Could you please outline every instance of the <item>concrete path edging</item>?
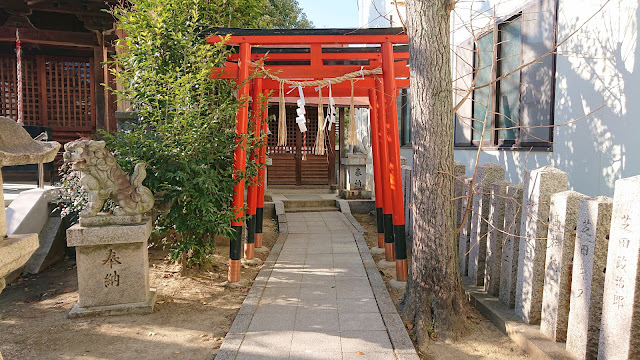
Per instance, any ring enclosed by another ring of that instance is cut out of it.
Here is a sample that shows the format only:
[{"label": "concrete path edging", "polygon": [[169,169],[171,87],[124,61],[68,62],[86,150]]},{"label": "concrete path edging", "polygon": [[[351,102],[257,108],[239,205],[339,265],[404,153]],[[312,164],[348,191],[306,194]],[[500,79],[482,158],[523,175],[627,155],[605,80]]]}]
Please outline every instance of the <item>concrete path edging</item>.
[{"label": "concrete path edging", "polygon": [[365,233],[366,231],[357,221],[353,216],[350,209],[349,202],[346,200],[339,199],[341,200],[337,200],[338,206],[339,207],[341,212],[349,219],[351,225],[360,233]]},{"label": "concrete path edging", "polygon": [[[288,233],[280,228],[280,233],[278,238],[271,250],[263,266],[254,280],[251,287],[226,336],[215,358],[217,360],[234,360],[236,357],[253,316],[257,309],[259,301],[266,286],[274,266],[286,240]],[[284,224],[286,225],[286,218],[283,211],[282,217],[285,218]]]},{"label": "concrete path edging", "polygon": [[486,318],[490,320],[495,326],[508,336],[524,351],[536,359],[553,360],[572,360],[577,359],[566,350],[563,343],[555,342],[541,333],[539,325],[528,325],[519,320],[515,314],[514,309],[509,309],[496,298],[487,294],[482,287],[464,283],[463,288],[468,301],[473,306]]},{"label": "concrete path edging", "polygon": [[[418,356],[411,340],[406,330],[403,322],[390,296],[385,284],[375,263],[363,235],[364,229],[349,212],[347,218],[351,226],[363,263],[377,303],[384,322],[396,356],[397,360],[419,360]],[[362,231],[357,228],[362,228]]]},{"label": "concrete path edging", "polygon": [[[387,333],[396,359],[401,360],[415,360],[419,359],[402,321],[389,294],[370,252],[363,235],[365,230],[350,213],[348,205],[345,200],[345,204],[339,204],[344,215],[343,221],[354,237],[359,254]],[[255,279],[238,313],[215,358],[217,360],[235,360],[244,340],[268,281],[288,236],[288,223],[282,202],[276,201],[275,208],[280,234],[267,259]]]}]

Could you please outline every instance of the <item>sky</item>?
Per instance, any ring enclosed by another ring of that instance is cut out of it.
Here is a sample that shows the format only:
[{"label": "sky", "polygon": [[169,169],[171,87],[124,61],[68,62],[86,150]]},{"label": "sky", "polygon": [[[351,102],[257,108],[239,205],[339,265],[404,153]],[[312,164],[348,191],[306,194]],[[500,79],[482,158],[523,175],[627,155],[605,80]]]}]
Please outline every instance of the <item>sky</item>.
[{"label": "sky", "polygon": [[358,0],[297,0],[300,6],[308,17],[313,23],[316,28],[358,28]]}]

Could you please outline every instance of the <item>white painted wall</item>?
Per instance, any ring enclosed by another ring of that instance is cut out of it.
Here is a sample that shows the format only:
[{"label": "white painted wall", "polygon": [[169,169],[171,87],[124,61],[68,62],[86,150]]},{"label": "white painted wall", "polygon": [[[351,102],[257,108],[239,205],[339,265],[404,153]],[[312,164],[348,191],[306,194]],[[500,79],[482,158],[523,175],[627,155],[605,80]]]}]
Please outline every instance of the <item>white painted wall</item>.
[{"label": "white painted wall", "polygon": [[[559,0],[558,21],[558,41],[564,40],[591,16],[597,14],[559,48],[556,65],[554,120],[556,125],[568,124],[555,128],[553,151],[518,151],[496,150],[483,151],[480,156],[480,163],[493,162],[505,167],[508,181],[522,182],[525,170],[545,165],[551,165],[569,173],[569,188],[592,196],[613,194],[615,180],[640,174],[640,71],[635,70],[640,64],[638,37],[639,0],[612,0],[602,11],[598,12],[606,0]],[[474,12],[473,27],[481,30],[495,16],[499,17],[511,14],[530,0],[477,0],[472,2],[459,2],[452,20],[452,44],[459,44],[470,36],[467,30],[469,14]],[[389,26],[388,21],[379,16],[377,9],[386,14],[394,7],[389,0],[359,0],[360,10],[360,25],[364,27]],[[455,159],[466,165],[468,170],[467,175],[471,175],[471,169],[475,166],[476,150],[455,150]],[[407,158],[410,166],[413,161],[412,148],[401,148],[401,155]],[[604,107],[591,115],[585,116],[601,106]]]},{"label": "white painted wall", "polygon": [[[606,7],[582,27],[578,32],[559,48],[556,71],[555,125],[571,123],[556,128],[552,152],[500,151],[484,151],[480,158],[480,163],[493,162],[505,167],[508,181],[521,182],[525,170],[545,165],[551,165],[569,173],[569,188],[592,196],[613,194],[615,180],[640,174],[640,71],[635,71],[639,63],[638,30],[639,7],[638,0],[612,0]],[[558,25],[558,42],[562,41],[590,17],[598,12],[605,0],[559,0]],[[474,9],[491,13],[491,9],[514,9],[526,1],[487,0],[475,3]],[[475,164],[476,150],[455,150],[455,159],[467,165],[467,176]],[[461,1],[453,28],[459,28],[461,15],[469,13],[468,4],[466,9]],[[469,37],[464,29],[452,34],[453,43],[460,43]],[[481,19],[474,19],[474,26],[482,26]],[[602,106],[603,108],[590,115],[584,116]]]}]

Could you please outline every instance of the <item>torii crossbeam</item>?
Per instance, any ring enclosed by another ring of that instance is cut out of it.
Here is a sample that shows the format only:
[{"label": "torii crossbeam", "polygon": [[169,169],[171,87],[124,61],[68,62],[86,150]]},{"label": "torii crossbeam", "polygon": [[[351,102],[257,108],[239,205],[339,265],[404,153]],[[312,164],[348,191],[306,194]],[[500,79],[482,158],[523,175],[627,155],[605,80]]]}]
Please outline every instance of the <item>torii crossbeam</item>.
[{"label": "torii crossbeam", "polygon": [[[280,81],[291,81],[326,80],[361,70],[363,74],[353,91],[354,96],[369,97],[378,235],[378,247],[384,247],[387,261],[396,261],[397,280],[406,281],[408,276],[403,198],[401,180],[400,155],[397,114],[397,88],[409,88],[408,37],[401,28],[350,29],[243,29],[213,28],[207,41],[211,44],[222,42],[229,46],[237,47],[237,52],[228,57],[224,67],[214,68],[211,77],[221,79],[235,79],[238,85],[238,99],[252,98],[252,117],[255,136],[260,136],[260,129],[266,130],[266,110],[260,108],[258,97],[279,88]],[[247,243],[244,250],[245,259],[254,258],[254,250],[261,240],[264,197],[264,165],[266,157],[266,143],[252,157],[262,165],[258,177],[250,180],[247,199]],[[242,234],[245,183],[243,179],[234,186],[233,203],[235,217],[231,224],[237,234],[231,241],[228,280],[233,283],[239,281],[242,255]],[[248,129],[249,101],[241,101],[236,116],[236,132],[239,139],[244,139]],[[246,169],[246,152],[244,144],[238,143],[234,155],[234,173],[244,173]],[[352,91],[350,82],[332,83],[333,96],[350,96]],[[258,65],[278,77],[257,78],[248,81],[251,72],[257,70],[257,61],[264,61]],[[364,75],[363,70],[382,70],[381,75]]]}]

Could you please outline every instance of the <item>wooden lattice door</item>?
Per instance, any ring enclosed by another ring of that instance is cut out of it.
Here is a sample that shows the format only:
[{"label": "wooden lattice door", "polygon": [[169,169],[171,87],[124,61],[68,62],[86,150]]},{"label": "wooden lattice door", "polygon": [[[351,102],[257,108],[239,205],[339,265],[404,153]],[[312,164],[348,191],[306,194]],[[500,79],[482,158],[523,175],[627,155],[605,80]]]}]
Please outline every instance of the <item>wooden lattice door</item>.
[{"label": "wooden lattice door", "polygon": [[[92,67],[92,59],[83,57],[68,57],[24,54],[22,64],[23,117],[25,125],[33,125],[48,126],[52,128],[54,140],[65,142],[84,136],[90,135],[95,129],[95,113],[94,90]],[[0,54],[0,115],[17,120],[17,83],[15,54]]]},{"label": "wooden lattice door", "polygon": [[[307,136],[306,143],[295,121],[296,113],[296,108],[292,106],[287,106],[287,146],[277,146],[278,128],[278,121],[269,122],[271,134],[268,139],[268,149],[272,164],[268,169],[267,182],[271,185],[329,185],[335,176],[334,171],[331,171],[334,166],[335,157],[333,153],[335,141],[334,131],[326,140],[325,146],[328,154],[321,156],[313,154],[318,126],[317,119],[317,106],[306,107],[307,117]],[[277,107],[270,107],[270,115],[277,115],[278,111]],[[303,161],[303,153],[307,158]]]},{"label": "wooden lattice door", "polygon": [[[298,151],[297,138],[299,133],[298,128],[295,122],[295,108],[292,112],[288,106],[287,111],[287,146],[278,146],[278,124],[277,120],[268,122],[271,134],[268,138],[268,152],[272,162],[268,169],[267,182],[272,185],[296,185],[298,181],[299,168],[298,167]],[[269,114],[277,116],[278,112],[277,107],[269,107]]]}]

